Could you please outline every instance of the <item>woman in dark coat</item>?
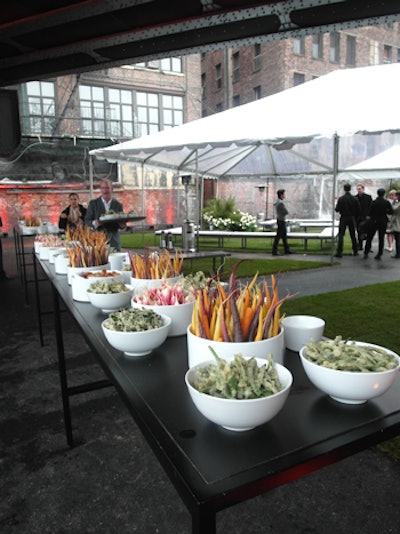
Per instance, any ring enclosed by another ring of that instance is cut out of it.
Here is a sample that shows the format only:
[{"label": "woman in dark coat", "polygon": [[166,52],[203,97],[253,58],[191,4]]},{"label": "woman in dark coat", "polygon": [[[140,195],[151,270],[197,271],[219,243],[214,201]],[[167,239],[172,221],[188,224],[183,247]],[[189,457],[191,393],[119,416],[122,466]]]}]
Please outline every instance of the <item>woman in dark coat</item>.
[{"label": "woman in dark coat", "polygon": [[61,212],[58,225],[60,230],[66,231],[67,227],[74,228],[79,225],[84,223],[84,219],[86,214],[86,209],[83,205],[79,203],[79,197],[77,193],[70,193],[68,197],[70,205],[68,206]]}]

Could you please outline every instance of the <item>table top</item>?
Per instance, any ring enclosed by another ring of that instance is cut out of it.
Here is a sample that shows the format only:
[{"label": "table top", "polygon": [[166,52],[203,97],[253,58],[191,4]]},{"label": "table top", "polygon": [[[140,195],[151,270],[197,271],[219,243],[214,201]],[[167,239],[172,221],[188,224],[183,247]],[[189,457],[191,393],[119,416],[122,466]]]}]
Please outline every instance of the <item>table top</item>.
[{"label": "table top", "polygon": [[400,378],[384,395],[362,405],[347,405],[336,402],[315,388],[308,380],[302,368],[298,353],[286,351],[284,363],[293,373],[294,381],[289,397],[282,411],[271,421],[255,429],[241,433],[228,431],[206,420],[197,410],[191,400],[185,386],[184,377],[188,367],[186,336],[168,338],[162,346],[147,356],[140,358],[128,358],[108,344],[101,330],[101,322],[107,317],[88,303],[74,302],[66,276],[55,274],[53,266],[46,261],[38,260],[63,301],[76,320],[103,369],[115,385],[126,405],[184,500],[189,507],[204,503],[218,510],[277,486],[397,434],[400,430]]}]

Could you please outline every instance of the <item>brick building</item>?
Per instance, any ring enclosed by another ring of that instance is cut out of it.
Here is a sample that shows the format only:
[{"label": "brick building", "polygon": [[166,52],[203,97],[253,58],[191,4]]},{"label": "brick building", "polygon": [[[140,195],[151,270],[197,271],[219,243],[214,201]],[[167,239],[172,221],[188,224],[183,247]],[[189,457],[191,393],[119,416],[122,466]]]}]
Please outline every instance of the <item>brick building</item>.
[{"label": "brick building", "polygon": [[400,61],[400,22],[384,25],[350,29],[337,32],[309,35],[299,35],[298,37],[279,41],[270,41],[239,48],[228,48],[202,54],[201,66],[202,102],[202,115],[205,116],[271,95],[340,68],[352,68]]}]

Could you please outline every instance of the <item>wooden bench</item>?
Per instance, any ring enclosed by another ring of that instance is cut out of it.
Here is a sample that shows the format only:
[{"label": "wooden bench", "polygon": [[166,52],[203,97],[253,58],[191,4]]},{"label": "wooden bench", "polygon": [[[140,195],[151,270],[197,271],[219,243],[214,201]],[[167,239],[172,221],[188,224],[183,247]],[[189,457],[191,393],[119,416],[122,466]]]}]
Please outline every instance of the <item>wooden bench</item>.
[{"label": "wooden bench", "polygon": [[[218,240],[218,247],[223,249],[225,239],[230,238],[241,238],[241,248],[247,248],[247,238],[268,238],[273,239],[276,235],[276,231],[263,231],[259,232],[233,231],[207,230],[196,230],[194,233],[200,237],[214,238]],[[322,249],[323,242],[329,241],[332,237],[336,239],[338,232],[338,228],[335,226],[332,234],[332,227],[326,227],[320,232],[288,232],[287,236],[288,240],[297,239],[303,241],[304,250],[307,250],[308,240],[319,240]],[[170,233],[176,243],[176,237],[183,235],[182,234],[182,227],[173,227],[164,232],[167,234]],[[157,237],[161,234],[162,230],[158,230],[154,233]]]}]

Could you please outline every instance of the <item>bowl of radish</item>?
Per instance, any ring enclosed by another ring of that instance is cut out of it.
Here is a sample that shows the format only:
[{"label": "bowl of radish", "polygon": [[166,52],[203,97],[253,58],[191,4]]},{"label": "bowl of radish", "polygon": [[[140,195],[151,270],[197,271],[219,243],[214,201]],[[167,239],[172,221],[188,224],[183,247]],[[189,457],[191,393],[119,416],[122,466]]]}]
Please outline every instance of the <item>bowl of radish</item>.
[{"label": "bowl of radish", "polygon": [[173,284],[163,281],[160,287],[146,288],[140,292],[133,295],[131,302],[132,308],[139,308],[150,309],[160,314],[170,317],[172,321],[168,336],[176,336],[185,335],[192,318],[193,309],[196,297],[194,292],[186,290],[181,282]]}]

